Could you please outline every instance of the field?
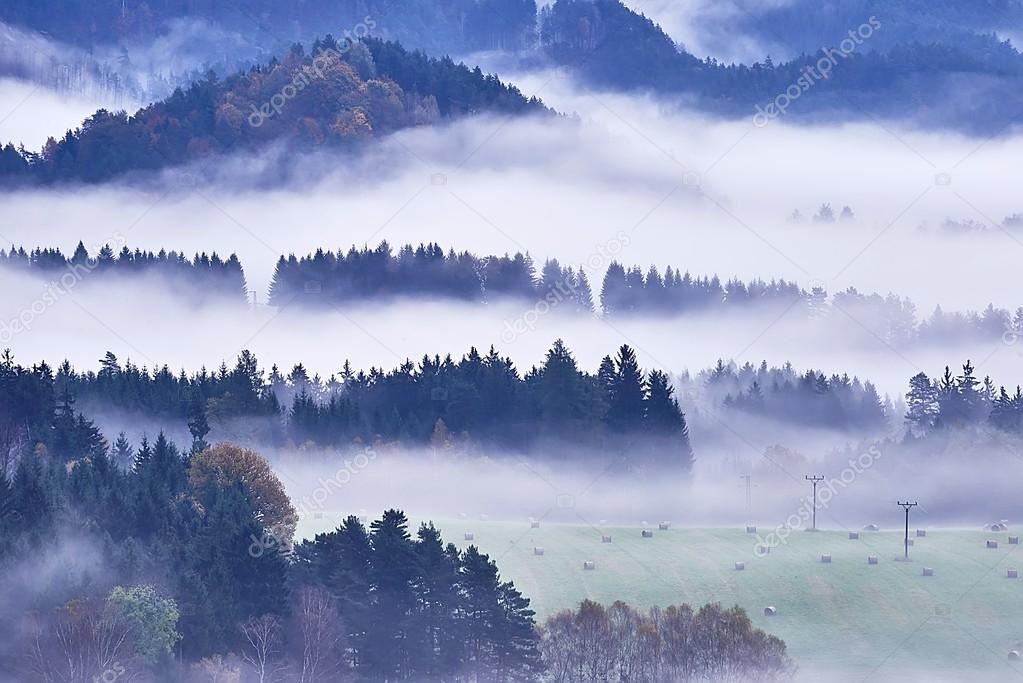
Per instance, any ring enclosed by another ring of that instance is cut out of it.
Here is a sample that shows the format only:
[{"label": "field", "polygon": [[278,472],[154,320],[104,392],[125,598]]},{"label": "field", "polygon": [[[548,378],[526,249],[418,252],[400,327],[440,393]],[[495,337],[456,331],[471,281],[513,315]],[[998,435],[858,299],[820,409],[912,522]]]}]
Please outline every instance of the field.
[{"label": "field", "polygon": [[[910,548],[910,562],[895,561],[902,553],[902,531],[861,532],[859,540],[850,540],[846,531],[795,532],[763,558],[754,553],[755,537],[739,529],[654,529],[652,538],[641,538],[641,528],[546,525],[533,530],[528,523],[456,520],[437,522],[447,540],[465,548],[464,532],[471,531],[476,545],[496,559],[504,577],[511,579],[533,602],[540,618],[589,598],[607,603],[620,599],[638,607],[685,602],[697,605],[713,601],[745,607],[756,625],[784,639],[800,670],[800,680],[887,680],[907,677],[914,680],[1023,680],[1023,664],[1006,656],[1023,638],[1023,579],[1007,579],[1007,570],[1023,564],[1020,546],[1007,544],[1008,533],[956,530],[931,530]],[[776,616],[765,616],[762,609],[769,604],[777,609]],[[1000,542],[997,550],[984,547],[988,538]],[[820,562],[822,552],[832,555],[831,565]],[[596,570],[583,570],[584,561],[596,562]],[[867,555],[878,555],[878,565],[868,565]],[[611,544],[601,543],[601,533],[612,535]],[[933,568],[934,576],[921,576],[924,566]],[[745,561],[744,571],[735,571],[735,561]],[[542,556],[533,555],[535,545],[545,548]],[[327,527],[327,519],[308,526]]]}]

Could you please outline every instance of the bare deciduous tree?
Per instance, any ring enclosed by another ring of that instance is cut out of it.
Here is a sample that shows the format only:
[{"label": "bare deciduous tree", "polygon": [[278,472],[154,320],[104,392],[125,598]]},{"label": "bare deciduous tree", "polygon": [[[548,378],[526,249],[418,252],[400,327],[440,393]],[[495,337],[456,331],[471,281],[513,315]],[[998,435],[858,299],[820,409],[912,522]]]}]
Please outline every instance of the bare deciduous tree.
[{"label": "bare deciduous tree", "polygon": [[282,632],[280,620],[276,616],[268,614],[253,618],[241,625],[241,629],[247,644],[241,655],[243,660],[251,666],[259,683],[267,683],[274,680],[278,675],[286,669],[286,663],[280,658],[282,642]]},{"label": "bare deciduous tree", "polygon": [[304,587],[299,593],[295,613],[296,631],[300,638],[297,644],[301,650],[295,654],[299,662],[299,680],[303,683],[312,683],[323,680],[337,680],[344,668],[343,650],[344,638],[344,630],[333,598],[330,593],[319,587]]},{"label": "bare deciduous tree", "polygon": [[793,670],[782,641],[753,627],[746,613],[740,608],[724,609],[713,603],[695,611],[687,605],[672,606],[662,610],[654,607],[645,615],[618,601],[608,608],[591,601],[584,601],[577,611],[564,611],[548,619],[541,629],[543,658],[547,667],[545,679],[554,683],[621,683],[636,681],[651,683],[676,683],[690,681],[775,681],[789,677]]}]

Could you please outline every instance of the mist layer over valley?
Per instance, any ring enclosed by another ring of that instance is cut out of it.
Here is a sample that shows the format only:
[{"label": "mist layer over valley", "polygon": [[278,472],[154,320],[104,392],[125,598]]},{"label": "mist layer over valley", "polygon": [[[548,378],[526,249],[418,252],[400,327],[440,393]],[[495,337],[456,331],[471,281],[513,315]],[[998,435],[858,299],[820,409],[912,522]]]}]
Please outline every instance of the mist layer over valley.
[{"label": "mist layer over valley", "polygon": [[[1023,202],[1015,191],[1023,138],[1012,110],[1023,59],[1009,41],[1023,12],[1018,0],[966,8],[858,0],[842,6],[785,0],[756,3],[470,0],[184,6],[162,0],[88,8],[75,3],[59,16],[46,0],[0,9],[0,95],[0,571],[0,681],[297,683],[359,681],[562,683],[764,680],[1001,680],[1023,660],[1023,622],[1016,605],[1023,436]],[[811,79],[801,64],[838,49],[834,75]],[[842,43],[862,20],[854,50]]]}]

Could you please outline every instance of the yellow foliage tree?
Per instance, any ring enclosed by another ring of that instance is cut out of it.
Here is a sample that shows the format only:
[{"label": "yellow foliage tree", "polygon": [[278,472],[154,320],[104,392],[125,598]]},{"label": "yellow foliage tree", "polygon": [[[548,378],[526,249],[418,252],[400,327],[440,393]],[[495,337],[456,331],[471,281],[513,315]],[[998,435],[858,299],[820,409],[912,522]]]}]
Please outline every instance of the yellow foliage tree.
[{"label": "yellow foliage tree", "polygon": [[275,475],[266,459],[255,452],[224,441],[201,452],[192,459],[189,469],[189,483],[193,493],[200,496],[211,480],[221,487],[232,486],[239,483],[244,486],[254,510],[263,526],[281,545],[290,548],[293,539],[297,521],[297,514],[279,478]]}]

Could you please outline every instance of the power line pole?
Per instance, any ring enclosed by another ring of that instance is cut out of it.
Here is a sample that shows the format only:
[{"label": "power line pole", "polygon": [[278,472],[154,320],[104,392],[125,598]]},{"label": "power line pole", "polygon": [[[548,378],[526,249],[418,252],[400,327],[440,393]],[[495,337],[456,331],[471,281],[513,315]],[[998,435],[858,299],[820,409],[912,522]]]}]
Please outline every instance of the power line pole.
[{"label": "power line pole", "polygon": [[818,482],[822,481],[826,478],[821,475],[806,475],[805,479],[811,482],[813,488],[812,501],[813,505],[812,520],[812,531],[816,531],[816,490]]},{"label": "power line pole", "polygon": [[905,511],[905,526],[904,549],[904,560],[908,560],[908,556],[909,538],[908,534],[909,524],[909,513],[911,508],[917,506],[919,502],[897,502],[898,505],[904,507]]},{"label": "power line pole", "polygon": [[746,498],[747,520],[747,524],[752,524],[752,482],[751,484],[752,474],[747,474],[745,475],[740,475],[739,479],[744,479],[746,487]]}]

